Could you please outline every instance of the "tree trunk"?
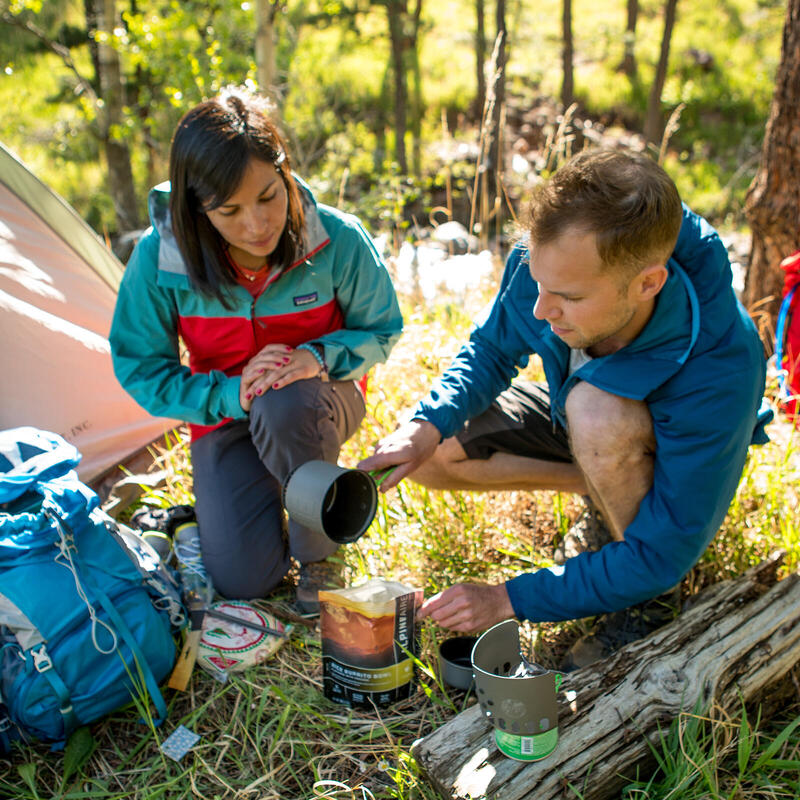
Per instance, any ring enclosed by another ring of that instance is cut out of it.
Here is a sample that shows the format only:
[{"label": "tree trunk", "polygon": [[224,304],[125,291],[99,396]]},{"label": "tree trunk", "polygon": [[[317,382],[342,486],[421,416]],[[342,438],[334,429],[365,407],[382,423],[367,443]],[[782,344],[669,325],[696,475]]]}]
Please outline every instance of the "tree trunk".
[{"label": "tree trunk", "polygon": [[489,215],[494,221],[496,238],[499,242],[502,233],[503,163],[504,147],[503,134],[505,110],[505,81],[507,58],[507,35],[505,11],[505,0],[496,0],[496,26],[498,43],[494,84],[494,103],[492,109],[491,131],[492,137],[489,149],[489,169],[487,173],[487,191],[485,197],[488,202]]},{"label": "tree trunk", "polygon": [[638,773],[649,776],[655,772],[651,747],[657,752],[670,722],[682,712],[704,712],[713,704],[736,718],[743,703],[757,702],[796,665],[800,654],[800,575],[796,573],[775,584],[780,555],[757,566],[739,578],[714,585],[698,596],[696,603],[671,624],[622,649],[608,659],[567,675],[559,693],[559,742],[554,752],[540,762],[524,763],[505,758],[496,747],[490,723],[476,704],[412,746],[412,752],[426,777],[444,798],[491,798],[495,800],[559,800],[568,795],[565,780],[580,789],[583,800],[603,800],[619,796],[620,788]]},{"label": "tree trunk", "polygon": [[475,0],[476,20],[475,48],[476,68],[476,86],[475,115],[476,119],[481,119],[486,101],[486,43],[485,20],[485,0]]},{"label": "tree trunk", "polygon": [[390,38],[392,63],[394,74],[394,118],[395,140],[395,159],[402,174],[408,173],[408,169],[405,142],[405,137],[407,129],[407,115],[408,95],[406,75],[404,22],[406,17],[407,0],[387,0],[386,5]]},{"label": "tree trunk", "polygon": [[[96,7],[98,0],[84,0],[84,11],[87,34],[98,29],[98,19]],[[95,77],[95,91],[99,94],[101,90],[97,83],[101,71],[101,67],[99,61],[99,55],[98,44],[94,37],[89,36],[88,43],[90,56]]]},{"label": "tree trunk", "polygon": [[639,6],[638,0],[627,0],[627,22],[624,43],[624,57],[620,64],[618,70],[626,74],[631,81],[636,79],[637,66],[635,54],[635,46],[636,30]]},{"label": "tree trunk", "polygon": [[783,274],[779,267],[781,260],[800,248],[800,126],[796,113],[800,103],[800,0],[789,0],[783,35],[782,55],[764,140],[760,167],[748,191],[745,210],[752,232],[752,246],[744,293],[745,304],[750,308],[766,297],[770,300],[759,309],[768,315],[769,328],[773,328],[782,292]]},{"label": "tree trunk", "polygon": [[386,168],[386,161],[388,156],[387,139],[386,131],[389,125],[389,121],[387,112],[391,105],[392,83],[392,68],[387,65],[384,71],[381,83],[380,100],[376,111],[375,128],[376,143],[373,158],[374,170],[376,174],[382,174]]},{"label": "tree trunk", "polygon": [[262,93],[273,101],[276,107],[280,107],[280,93],[277,86],[277,72],[274,23],[278,5],[270,0],[256,0],[255,7],[256,24],[255,45],[256,76],[259,88]]},{"label": "tree trunk", "polygon": [[566,110],[574,101],[573,47],[572,24],[572,0],[562,0],[562,64],[563,76],[561,92],[561,102]]},{"label": "tree trunk", "polygon": [[644,136],[648,141],[659,144],[662,133],[661,97],[667,73],[671,38],[675,22],[677,0],[665,0],[664,25],[660,54],[652,87],[649,95],[644,132]]},{"label": "tree trunk", "polygon": [[422,87],[422,80],[419,55],[419,34],[423,0],[416,0],[415,8],[412,16],[408,22],[408,30],[406,40],[406,57],[407,71],[411,74],[412,80],[411,109],[412,165],[413,173],[418,179],[421,175],[421,131],[423,110]]},{"label": "tree trunk", "polygon": [[[113,46],[101,42],[98,47],[98,82],[103,103],[98,110],[99,133],[106,154],[108,186],[116,214],[118,232],[133,231],[140,227],[136,196],[132,173],[130,151],[128,145],[119,132],[124,123],[124,90],[119,55]],[[120,24],[117,13],[115,0],[96,0],[95,9],[98,30],[111,37],[115,28]]]}]

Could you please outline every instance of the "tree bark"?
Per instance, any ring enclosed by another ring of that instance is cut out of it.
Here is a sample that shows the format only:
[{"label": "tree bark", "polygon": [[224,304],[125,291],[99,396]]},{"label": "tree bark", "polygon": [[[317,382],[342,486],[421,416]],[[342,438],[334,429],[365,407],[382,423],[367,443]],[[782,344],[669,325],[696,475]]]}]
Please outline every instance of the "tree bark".
[{"label": "tree bark", "polygon": [[[87,33],[98,29],[98,21],[96,5],[97,0],[84,0],[84,11]],[[99,60],[99,54],[98,43],[93,37],[89,37],[88,45],[96,82],[101,72],[101,66]],[[100,91],[99,85],[94,86],[96,92]]]},{"label": "tree bark", "polygon": [[486,100],[486,42],[485,19],[485,0],[475,0],[476,20],[475,47],[476,69],[476,86],[475,117],[481,120]]},{"label": "tree bark", "polygon": [[412,166],[414,174],[418,179],[421,175],[421,152],[423,104],[422,89],[422,78],[419,54],[419,35],[423,0],[416,0],[413,14],[409,21],[409,29],[407,35],[406,54],[407,68],[412,78],[411,126],[412,142]]},{"label": "tree bark", "polygon": [[392,63],[394,74],[394,120],[395,142],[395,159],[402,174],[408,173],[405,139],[407,128],[407,117],[408,95],[406,72],[404,23],[407,11],[407,0],[387,0],[386,5],[390,38]]},{"label": "tree bark", "polygon": [[745,306],[751,308],[766,298],[760,307],[772,330],[782,294],[783,274],[779,267],[780,261],[800,248],[800,125],[796,112],[800,104],[800,0],[789,0],[783,33],[782,55],[776,78],[776,85],[764,139],[760,167],[748,191],[745,210],[752,232],[752,246],[744,293]]},{"label": "tree bark", "polygon": [[490,132],[491,138],[488,151],[487,190],[484,197],[487,202],[488,216],[485,216],[485,222],[492,218],[494,222],[496,236],[499,242],[502,231],[502,219],[501,214],[503,194],[502,180],[504,147],[503,138],[503,124],[505,109],[505,82],[507,59],[507,33],[505,13],[506,9],[505,0],[496,0],[496,25],[498,46],[496,50],[495,69],[493,89],[494,101],[492,108]]},{"label": "tree bark", "polygon": [[572,30],[572,0],[562,0],[562,70],[563,74],[561,92],[561,102],[566,110],[574,101],[573,39]]},{"label": "tree bark", "polygon": [[645,122],[644,135],[648,141],[658,144],[661,138],[663,125],[661,110],[661,97],[667,73],[671,39],[676,17],[677,0],[666,0],[664,16],[664,27],[659,58],[654,79],[649,96]]},{"label": "tree bark", "polygon": [[[98,82],[103,103],[97,110],[100,136],[105,151],[109,192],[114,206],[119,232],[135,230],[140,227],[135,188],[132,174],[130,151],[127,143],[122,137],[120,132],[124,122],[124,89],[119,54],[109,43],[100,42],[98,48],[98,61],[99,69]],[[98,30],[110,37],[114,36],[114,30],[120,23],[117,12],[115,0],[95,0],[95,10]]]},{"label": "tree bark", "polygon": [[635,47],[636,29],[638,18],[639,5],[638,0],[627,0],[627,21],[624,42],[624,56],[619,66],[619,70],[628,76],[631,81],[635,80],[637,71],[637,64],[635,54]]},{"label": "tree bark", "polygon": [[278,6],[273,0],[256,0],[255,7],[256,26],[255,43],[256,78],[260,91],[274,102],[276,107],[280,106],[280,94],[277,84],[277,72],[274,24]]},{"label": "tree bark", "polygon": [[425,775],[442,797],[502,800],[556,800],[565,797],[565,781],[580,788],[583,800],[605,800],[619,795],[620,788],[638,773],[649,776],[655,772],[651,747],[657,751],[668,724],[682,712],[704,712],[713,704],[736,718],[743,702],[758,701],[795,666],[800,656],[800,574],[795,573],[775,584],[776,572],[781,560],[780,554],[736,579],[716,584],[699,595],[695,604],[672,623],[616,652],[611,658],[565,676],[559,695],[559,742],[554,752],[540,762],[526,764],[506,758],[497,750],[490,723],[476,704],[412,746],[412,752]]}]

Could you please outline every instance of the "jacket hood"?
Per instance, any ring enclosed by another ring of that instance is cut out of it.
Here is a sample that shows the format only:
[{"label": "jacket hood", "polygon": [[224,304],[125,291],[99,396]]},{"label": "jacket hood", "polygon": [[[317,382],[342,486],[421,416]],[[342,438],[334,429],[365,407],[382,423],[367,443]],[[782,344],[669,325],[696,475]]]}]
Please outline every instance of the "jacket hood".
[{"label": "jacket hood", "polygon": [[683,223],[672,257],[673,262],[679,265],[688,277],[702,311],[696,346],[702,352],[715,346],[730,330],[732,326],[739,324],[741,315],[746,313],[737,300],[733,288],[733,277],[727,250],[717,233],[706,220],[693,213],[684,205]]},{"label": "jacket hood", "polygon": [[674,258],[668,262],[668,278],[657,299],[653,314],[647,324],[634,341],[612,354],[592,359],[568,377],[569,347],[554,334],[546,322],[533,318],[532,309],[539,292],[527,269],[529,254],[521,250],[516,272],[506,291],[509,309],[515,311],[515,325],[522,329],[532,351],[540,355],[549,385],[561,387],[551,410],[563,424],[563,403],[569,390],[577,380],[584,380],[616,395],[642,400],[673,376],[687,360],[698,339],[700,330],[700,315],[697,295],[690,279]]},{"label": "jacket hood", "polygon": [[657,299],[653,315],[636,339],[611,355],[592,359],[566,382],[569,387],[579,378],[615,394],[642,401],[676,373],[686,361],[697,341],[700,327],[700,316],[697,296],[685,272],[672,259],[668,264],[669,276]]},{"label": "jacket hood", "polygon": [[[159,233],[159,252],[158,267],[160,271],[188,278],[188,272],[178,246],[172,227],[169,207],[170,189],[170,182],[166,181],[152,188],[148,197],[149,214],[152,226]],[[289,269],[301,263],[325,246],[330,240],[318,213],[317,204],[309,187],[299,177],[292,175],[298,187],[305,217],[302,246],[298,257]]]}]

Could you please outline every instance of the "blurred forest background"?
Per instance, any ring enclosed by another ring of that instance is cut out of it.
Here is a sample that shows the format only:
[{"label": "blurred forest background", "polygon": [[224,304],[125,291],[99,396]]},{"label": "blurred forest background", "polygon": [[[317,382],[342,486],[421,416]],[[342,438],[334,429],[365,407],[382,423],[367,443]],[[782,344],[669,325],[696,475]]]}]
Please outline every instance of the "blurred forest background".
[{"label": "blurred forest background", "polygon": [[166,178],[170,135],[182,112],[227,84],[244,82],[272,96],[292,147],[295,170],[310,182],[321,200],[359,213],[375,232],[392,229],[396,240],[415,237],[430,219],[456,218],[487,239],[512,233],[514,218],[532,185],[555,168],[560,158],[588,142],[653,150],[676,181],[686,202],[728,231],[746,231],[744,199],[757,170],[779,62],[786,6],[782,0],[538,0],[141,0],[0,0],[0,139],[67,200],[125,257],[134,231],[146,226],[146,190]]}]

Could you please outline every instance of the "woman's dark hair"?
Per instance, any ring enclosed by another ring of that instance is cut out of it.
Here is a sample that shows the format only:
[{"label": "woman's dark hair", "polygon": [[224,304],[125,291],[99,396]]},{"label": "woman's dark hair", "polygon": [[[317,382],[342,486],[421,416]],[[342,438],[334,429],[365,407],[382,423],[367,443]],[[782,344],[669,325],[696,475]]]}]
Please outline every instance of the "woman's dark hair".
[{"label": "woman's dark hair", "polygon": [[218,297],[225,305],[227,290],[237,283],[226,252],[225,242],[204,213],[223,205],[239,186],[251,159],[257,159],[273,165],[285,183],[288,197],[287,223],[270,261],[271,265],[285,268],[295,262],[302,246],[304,216],[298,186],[292,177],[289,158],[283,139],[270,119],[268,102],[240,87],[228,87],[219,96],[195,106],[180,121],[173,136],[170,155],[170,175],[171,189],[169,205],[172,227],[192,284],[197,290]]}]

